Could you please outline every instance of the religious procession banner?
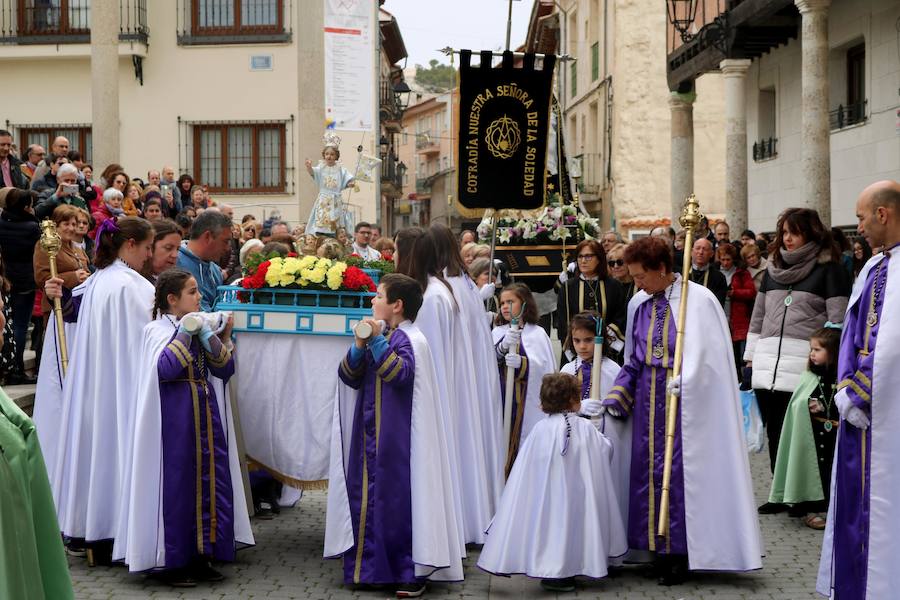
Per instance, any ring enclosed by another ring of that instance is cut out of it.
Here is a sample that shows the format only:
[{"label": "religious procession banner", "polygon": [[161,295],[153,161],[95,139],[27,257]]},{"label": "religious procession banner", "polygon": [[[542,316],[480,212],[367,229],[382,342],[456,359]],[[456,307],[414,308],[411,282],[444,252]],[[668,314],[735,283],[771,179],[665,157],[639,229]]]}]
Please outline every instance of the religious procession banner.
[{"label": "religious procession banner", "polygon": [[479,67],[471,66],[472,51],[462,50],[460,72],[460,112],[458,189],[459,203],[468,208],[493,208],[534,209],[544,204],[547,145],[552,83],[556,56],[544,55],[540,69],[536,69],[536,55],[525,54],[521,66],[514,66],[512,52],[504,52],[500,66],[492,67],[492,52],[486,51],[480,53],[481,63]]}]

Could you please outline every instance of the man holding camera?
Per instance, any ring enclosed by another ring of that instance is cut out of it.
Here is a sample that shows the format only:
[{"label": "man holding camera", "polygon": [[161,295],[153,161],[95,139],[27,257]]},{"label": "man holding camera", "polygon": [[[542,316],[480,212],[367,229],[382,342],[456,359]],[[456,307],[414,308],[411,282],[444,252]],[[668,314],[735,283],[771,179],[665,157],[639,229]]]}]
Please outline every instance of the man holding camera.
[{"label": "man holding camera", "polygon": [[63,204],[69,204],[88,211],[87,203],[79,196],[78,169],[71,163],[63,162],[56,169],[55,177],[57,184],[54,192],[48,197],[39,201],[35,208],[35,215],[40,220],[51,216],[55,208]]}]

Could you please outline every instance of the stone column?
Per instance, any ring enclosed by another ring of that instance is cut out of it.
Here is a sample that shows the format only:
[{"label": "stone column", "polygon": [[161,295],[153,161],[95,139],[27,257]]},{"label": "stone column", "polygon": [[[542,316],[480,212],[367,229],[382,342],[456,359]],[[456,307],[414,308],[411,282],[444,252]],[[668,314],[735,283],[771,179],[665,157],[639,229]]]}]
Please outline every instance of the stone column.
[{"label": "stone column", "polygon": [[801,105],[802,121],[801,143],[802,153],[801,173],[802,205],[817,210],[824,224],[830,227],[831,217],[830,184],[830,135],[828,97],[828,10],[831,0],[794,0],[802,16],[801,40],[802,50],[801,81],[802,97]]},{"label": "stone column", "polygon": [[[296,29],[294,33],[298,52],[297,56],[298,110],[295,135],[297,150],[295,154],[294,175],[300,222],[306,222],[317,194],[317,188],[312,178],[307,175],[304,160],[309,157],[315,165],[322,151],[325,117],[324,103],[325,99],[324,2],[293,2],[294,10],[300,10],[294,21]],[[346,158],[355,155],[355,147],[343,147],[346,166]]]},{"label": "stone column", "polygon": [[670,96],[669,101],[671,120],[671,171],[670,178],[672,227],[679,230],[678,219],[681,213],[684,199],[694,192],[694,146],[693,103],[697,97],[694,91],[686,93],[673,92]]},{"label": "stone column", "polygon": [[119,75],[119,45],[120,9],[119,0],[93,0],[90,13],[91,41],[91,60],[92,160],[100,171],[109,164],[120,162]]},{"label": "stone column", "polygon": [[735,237],[740,232],[747,229],[748,218],[747,155],[747,135],[745,83],[746,73],[752,63],[750,59],[725,59],[719,65],[724,78],[726,135],[726,175],[725,208],[726,219]]}]

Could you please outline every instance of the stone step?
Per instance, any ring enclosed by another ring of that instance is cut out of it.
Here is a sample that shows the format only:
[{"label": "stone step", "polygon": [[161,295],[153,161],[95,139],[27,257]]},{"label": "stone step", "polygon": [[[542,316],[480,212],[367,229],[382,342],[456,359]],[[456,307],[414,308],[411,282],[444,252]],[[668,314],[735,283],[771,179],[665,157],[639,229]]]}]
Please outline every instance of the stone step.
[{"label": "stone step", "polygon": [[36,385],[21,385],[5,386],[3,389],[10,398],[25,412],[30,416],[32,414],[36,388]]}]

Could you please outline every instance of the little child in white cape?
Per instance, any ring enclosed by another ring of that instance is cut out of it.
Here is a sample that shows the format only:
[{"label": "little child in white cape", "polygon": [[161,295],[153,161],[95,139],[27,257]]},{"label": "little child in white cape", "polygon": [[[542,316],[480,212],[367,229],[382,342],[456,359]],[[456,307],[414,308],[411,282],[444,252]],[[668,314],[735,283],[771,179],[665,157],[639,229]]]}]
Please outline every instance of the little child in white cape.
[{"label": "little child in white cape", "polygon": [[581,393],[579,383],[573,376],[560,373],[544,375],[540,392],[541,408],[548,416],[539,421],[521,447],[503,493],[499,508],[492,522],[478,562],[479,568],[496,575],[522,574],[542,579],[541,584],[546,590],[561,592],[575,590],[574,576],[601,578],[607,576],[608,558],[624,555],[628,549],[625,528],[615,493],[610,465],[612,450],[610,442],[589,421],[577,415]]}]

